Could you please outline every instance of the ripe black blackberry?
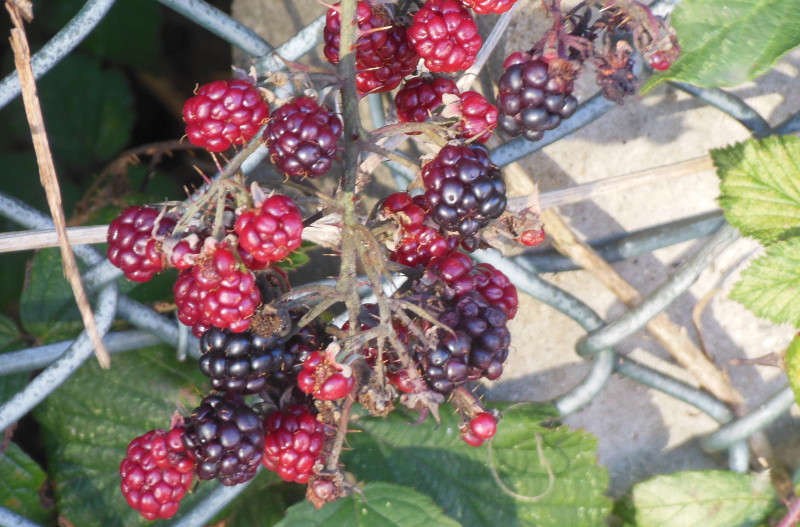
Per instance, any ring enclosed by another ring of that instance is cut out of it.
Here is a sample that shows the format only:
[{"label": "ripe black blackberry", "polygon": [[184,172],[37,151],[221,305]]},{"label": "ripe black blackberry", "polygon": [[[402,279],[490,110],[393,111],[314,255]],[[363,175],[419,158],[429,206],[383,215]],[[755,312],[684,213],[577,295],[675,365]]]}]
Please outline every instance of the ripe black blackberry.
[{"label": "ripe black blackberry", "polygon": [[254,477],[263,454],[264,442],[264,431],[262,421],[258,415],[238,397],[233,397],[213,392],[204,398],[187,421],[183,440],[185,447],[196,459],[196,474],[200,480],[218,479],[223,485],[231,486],[246,482]]},{"label": "ripe black blackberry", "polygon": [[228,330],[212,327],[202,335],[200,346],[201,356],[199,363],[201,371],[211,379],[212,388],[222,391],[249,394],[259,393],[266,388],[271,374],[289,369],[293,366],[293,356],[286,348],[282,340],[274,338],[267,338],[248,331],[241,333],[233,333]]},{"label": "ripe black blackberry", "polygon": [[447,231],[454,231],[464,238],[471,238],[492,219],[499,217],[506,208],[506,188],[499,169],[490,162],[488,151],[483,146],[474,144],[469,146],[463,145],[448,145],[442,148],[433,159],[422,167],[422,177],[425,188],[424,200],[431,212],[432,219]]},{"label": "ripe black blackberry", "polygon": [[544,131],[555,129],[562,121],[573,115],[578,106],[578,101],[572,94],[574,83],[559,76],[551,75],[549,62],[540,56],[532,56],[526,53],[514,53],[508,57],[504,63],[505,71],[498,81],[498,89],[497,104],[500,115],[498,125],[508,135],[514,137],[521,135],[531,141],[538,141],[543,137]]},{"label": "ripe black blackberry", "polygon": [[477,380],[483,377],[495,381],[503,372],[503,364],[507,358],[510,341],[510,334],[506,326],[507,318],[502,309],[492,306],[479,293],[470,293],[461,297],[451,310],[440,316],[440,321],[454,330],[454,334],[439,329],[439,342],[434,349],[423,348],[416,351],[415,358],[421,366],[423,376],[433,390],[446,394],[469,380]]}]

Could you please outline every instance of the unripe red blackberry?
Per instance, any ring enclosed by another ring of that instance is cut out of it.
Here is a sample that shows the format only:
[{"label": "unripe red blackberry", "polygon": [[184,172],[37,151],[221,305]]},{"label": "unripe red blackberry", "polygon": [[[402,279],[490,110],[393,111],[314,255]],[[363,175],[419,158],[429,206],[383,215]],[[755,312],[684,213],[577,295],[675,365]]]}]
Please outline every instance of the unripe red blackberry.
[{"label": "unripe red blackberry", "polygon": [[477,26],[468,10],[456,0],[427,0],[421,9],[414,14],[412,26],[408,28],[408,37],[419,56],[423,58],[426,66],[431,72],[454,72],[467,69],[473,65],[482,43]]},{"label": "unripe red blackberry", "polygon": [[182,442],[183,427],[176,427],[167,432],[160,429],[151,431],[131,441],[127,448],[125,459],[120,463],[121,490],[129,505],[140,512],[143,517],[149,520],[171,518],[177,511],[180,503],[193,482],[194,461],[186,451]]},{"label": "unripe red blackberry", "polygon": [[476,266],[474,277],[476,291],[480,293],[490,304],[503,310],[509,320],[513,319],[517,311],[518,305],[518,298],[517,289],[503,273],[490,264],[482,263]]},{"label": "unripe red blackberry", "polygon": [[531,141],[538,141],[543,137],[544,131],[556,128],[562,121],[573,115],[578,106],[577,100],[572,94],[574,83],[557,76],[551,75],[549,62],[543,58],[522,53],[514,53],[505,60],[504,65],[505,71],[498,81],[498,90],[497,105],[500,113],[499,126],[507,135],[514,137],[521,135]]},{"label": "unripe red blackberry", "polygon": [[255,136],[263,123],[269,116],[269,109],[258,91],[249,81],[239,79],[217,81],[204,85],[197,89],[194,96],[186,101],[183,108],[183,118],[187,125],[186,134],[193,144],[204,147],[213,152],[222,152],[234,145],[244,144]]},{"label": "unripe red blackberry", "polygon": [[422,167],[422,178],[425,189],[424,200],[430,211],[434,221],[448,231],[456,232],[462,237],[472,237],[492,219],[499,217],[506,208],[506,188],[499,169],[491,164],[487,150],[482,146],[474,144],[470,146],[448,145],[442,148],[433,159]]},{"label": "unripe red blackberry", "polygon": [[321,459],[324,442],[324,426],[311,414],[307,408],[299,405],[291,405],[282,411],[278,410],[271,413],[264,422],[265,436],[263,462],[264,466],[275,472],[286,481],[301,483],[307,483],[317,461]]},{"label": "unripe red blackberry", "polygon": [[299,373],[297,379],[297,385],[300,390],[321,401],[330,401],[346,397],[354,387],[355,379],[351,372],[345,373],[322,352],[316,351],[310,354],[303,364],[303,369]]},{"label": "unripe red blackberry", "polygon": [[201,403],[193,412],[186,425],[183,443],[196,460],[196,473],[199,479],[204,480],[216,479],[226,487],[246,482],[254,477],[263,454],[264,442],[264,434],[263,425],[258,415],[239,398],[227,398],[221,394],[211,393],[204,398]]},{"label": "unripe red blackberry", "polygon": [[[356,85],[360,94],[383,92],[390,91],[400,85],[404,77],[414,72],[420,59],[416,52],[407,39],[405,26],[397,25],[392,19],[384,6],[361,0],[357,5],[357,14],[359,34],[356,44]],[[323,36],[325,42],[324,55],[329,62],[335,65],[339,63],[339,41],[341,24],[339,4],[335,4],[328,10]]]},{"label": "unripe red blackberry", "polygon": [[246,394],[254,394],[266,390],[272,372],[287,371],[293,367],[294,357],[286,348],[282,340],[263,337],[248,331],[238,334],[212,326],[201,338],[199,366],[201,371],[211,379],[211,384],[214,389],[227,392],[236,392]]},{"label": "unripe red blackberry", "polygon": [[212,326],[229,329],[234,332],[242,332],[250,327],[250,319],[260,304],[260,292],[255,283],[255,277],[251,271],[242,268],[232,251],[223,246],[217,246],[191,269],[195,280],[206,293],[202,295],[202,319]]},{"label": "unripe red blackberry", "polygon": [[129,206],[109,225],[107,237],[108,245],[107,255],[112,264],[121,269],[128,279],[139,282],[144,282],[149,280],[157,273],[164,269],[165,263],[165,257],[162,251],[160,238],[170,235],[177,222],[173,217],[162,215],[161,211],[153,207],[143,206]]},{"label": "unripe red blackberry", "polygon": [[383,216],[394,218],[398,224],[399,239],[390,255],[390,260],[412,267],[428,264],[432,258],[444,256],[455,248],[457,241],[455,237],[444,235],[430,225],[426,224],[429,214],[420,204],[422,200],[418,198],[413,198],[408,194],[404,192],[390,195],[383,201]]},{"label": "unripe red blackberry", "polygon": [[292,199],[283,195],[275,194],[264,201],[257,210],[249,210],[238,216],[235,226],[235,231],[239,238],[239,246],[256,260],[269,265],[284,259],[301,245],[302,241],[303,219],[299,209]]},{"label": "unripe red blackberry", "polygon": [[461,102],[461,120],[460,124],[461,136],[468,139],[474,138],[483,143],[488,141],[497,125],[498,119],[498,109],[492,104],[482,95],[474,91],[468,91],[460,94]]},{"label": "unripe red blackberry", "polygon": [[327,173],[338,152],[338,141],[343,129],[341,121],[335,114],[309,97],[298,97],[277,109],[270,118],[264,137],[267,146],[270,150],[270,159],[281,173],[296,178],[317,178]]},{"label": "unripe red blackberry", "polygon": [[404,85],[397,93],[395,97],[395,104],[399,122],[416,122],[421,123],[427,120],[431,112],[443,104],[442,95],[447,94],[459,95],[458,87],[454,81],[444,78],[432,78],[416,77],[406,81]]},{"label": "unripe red blackberry", "polygon": [[174,296],[177,309],[177,316],[181,323],[192,328],[192,333],[199,338],[207,331],[211,324],[204,315],[203,308],[203,301],[208,292],[208,290],[201,286],[195,279],[191,268],[180,272],[178,277],[173,287]]}]

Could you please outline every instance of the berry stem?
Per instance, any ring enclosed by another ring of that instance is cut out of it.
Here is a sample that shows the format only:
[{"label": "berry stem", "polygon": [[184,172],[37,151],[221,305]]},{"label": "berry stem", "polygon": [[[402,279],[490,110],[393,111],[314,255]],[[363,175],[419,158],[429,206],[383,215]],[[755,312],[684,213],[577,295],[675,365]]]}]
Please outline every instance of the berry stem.
[{"label": "berry stem", "polygon": [[350,394],[346,397],[341,411],[341,415],[332,447],[326,460],[326,469],[332,473],[339,472],[339,458],[344,445],[344,441],[348,430],[349,422],[353,404],[357,400],[355,396],[361,385],[361,381],[358,369],[357,368],[352,370],[356,380]]},{"label": "berry stem", "polygon": [[800,523],[800,497],[797,497],[792,501],[786,514],[779,523],[776,527],[793,527]]}]

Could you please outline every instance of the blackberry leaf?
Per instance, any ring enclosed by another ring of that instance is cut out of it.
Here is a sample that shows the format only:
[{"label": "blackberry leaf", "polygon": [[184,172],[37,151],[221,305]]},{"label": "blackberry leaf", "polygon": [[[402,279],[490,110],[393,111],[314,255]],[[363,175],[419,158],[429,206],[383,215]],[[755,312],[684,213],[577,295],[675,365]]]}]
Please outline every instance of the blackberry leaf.
[{"label": "blackberry leaf", "polygon": [[305,501],[289,508],[287,516],[274,527],[310,527],[320,525],[328,527],[428,527],[434,525],[438,527],[457,527],[458,523],[446,516],[436,504],[432,503],[430,498],[408,487],[382,483],[369,483],[362,488],[363,495],[354,494],[327,505],[317,511],[309,501]]}]

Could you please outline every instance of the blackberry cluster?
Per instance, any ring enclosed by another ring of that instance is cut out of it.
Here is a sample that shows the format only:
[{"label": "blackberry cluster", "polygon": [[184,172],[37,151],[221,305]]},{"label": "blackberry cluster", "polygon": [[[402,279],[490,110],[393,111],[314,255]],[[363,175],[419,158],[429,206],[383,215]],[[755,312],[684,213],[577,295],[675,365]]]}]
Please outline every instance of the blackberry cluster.
[{"label": "blackberry cluster", "polygon": [[291,352],[287,350],[282,339],[267,338],[248,331],[241,333],[233,333],[228,330],[213,327],[204,333],[200,341],[201,356],[199,362],[200,370],[210,378],[212,387],[216,390],[246,394],[254,394],[264,391],[267,387],[270,375],[274,372],[284,372],[292,370],[296,359]]},{"label": "blackberry cluster", "polygon": [[555,129],[563,120],[572,116],[578,107],[578,101],[572,94],[574,83],[551,75],[549,62],[540,56],[532,56],[522,53],[515,53],[508,57],[504,64],[504,72],[498,82],[497,104],[500,112],[499,127],[508,135],[514,137],[521,135],[531,141],[541,140],[545,131]]},{"label": "blackberry cluster", "polygon": [[408,38],[429,70],[433,72],[455,72],[467,69],[472,66],[482,45],[482,41],[476,24],[468,10],[458,0],[427,0],[421,9],[414,14],[413,23],[408,30]]},{"label": "blackberry cluster", "polygon": [[383,202],[382,210],[385,217],[395,219],[398,226],[398,232],[399,238],[390,254],[391,260],[410,267],[428,264],[432,258],[444,256],[454,249],[457,242],[456,237],[441,234],[435,224],[428,220],[429,215],[422,202],[422,196],[412,198],[406,191],[389,195]]},{"label": "blackberry cluster", "polygon": [[239,398],[212,392],[204,398],[199,406],[193,411],[185,428],[183,442],[187,450],[196,459],[196,473],[199,479],[204,480],[216,479],[225,486],[231,486],[245,482],[253,478],[262,459],[264,444],[264,432],[261,418]]},{"label": "blackberry cluster", "polygon": [[424,377],[433,390],[446,394],[470,380],[476,380],[484,377],[490,380],[496,380],[503,371],[502,363],[507,359],[510,342],[510,334],[506,326],[507,318],[502,310],[491,305],[478,293],[473,292],[463,296],[446,312],[440,316],[440,321],[452,329],[453,333],[438,329],[439,341],[434,349],[418,349],[414,355],[420,366]]},{"label": "blackberry cluster", "polygon": [[499,169],[490,163],[488,151],[480,145],[463,146],[457,145],[447,145],[440,150],[434,158],[422,167],[422,178],[425,189],[424,199],[431,212],[432,219],[447,231],[453,231],[465,238],[472,237],[492,219],[499,217],[506,208],[506,188]]}]

